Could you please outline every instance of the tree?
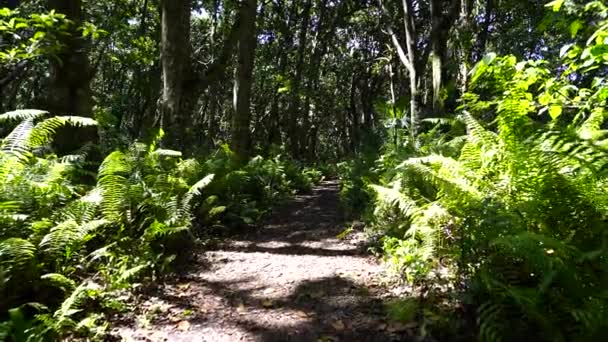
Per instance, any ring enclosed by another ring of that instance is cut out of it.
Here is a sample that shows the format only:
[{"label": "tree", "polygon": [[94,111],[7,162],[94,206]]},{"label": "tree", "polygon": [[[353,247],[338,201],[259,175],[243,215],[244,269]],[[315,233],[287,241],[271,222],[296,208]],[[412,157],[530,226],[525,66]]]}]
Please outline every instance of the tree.
[{"label": "tree", "polygon": [[[89,117],[93,116],[93,99],[90,85],[93,75],[93,71],[90,66],[88,55],[88,44],[80,29],[84,21],[84,17],[81,0],[49,0],[49,8],[65,16],[70,22],[68,29],[61,39],[61,49],[55,58],[51,58],[51,77],[47,107],[54,115],[75,115]],[[91,142],[96,140],[96,128],[78,129],[64,128],[55,142],[56,148],[60,154],[71,152],[81,146],[85,142]]]},{"label": "tree", "polygon": [[242,2],[239,12],[240,26],[239,25],[237,78],[235,81],[235,112],[232,124],[232,148],[239,158],[243,160],[248,157],[251,149],[251,136],[250,132],[251,112],[251,99],[252,79],[254,66],[256,45],[257,41],[256,26],[257,0],[247,0]]},{"label": "tree", "polygon": [[188,100],[184,96],[187,77],[191,71],[190,44],[190,30],[191,0],[161,0],[161,54],[162,76],[162,93],[160,103],[161,126],[168,132],[167,142],[169,146],[182,149],[184,141],[184,123],[190,113],[183,110]]}]

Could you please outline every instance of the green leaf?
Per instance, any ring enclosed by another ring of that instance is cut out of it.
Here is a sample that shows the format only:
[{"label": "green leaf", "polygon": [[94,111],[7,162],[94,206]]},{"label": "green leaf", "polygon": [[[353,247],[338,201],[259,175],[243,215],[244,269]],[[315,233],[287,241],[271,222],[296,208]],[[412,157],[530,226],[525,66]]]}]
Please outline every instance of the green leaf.
[{"label": "green leaf", "polygon": [[566,44],[560,49],[560,53],[559,54],[560,58],[563,58],[568,52],[574,44]]},{"label": "green leaf", "polygon": [[546,106],[551,102],[552,98],[553,97],[549,94],[545,93],[539,97],[539,103],[544,106]]},{"label": "green leaf", "polygon": [[208,217],[212,218],[226,211],[226,206],[218,206],[211,209],[208,214]]},{"label": "green leaf", "polygon": [[569,27],[570,33],[572,38],[574,38],[577,34],[580,29],[584,27],[584,23],[580,20],[575,20],[577,21],[572,22]]},{"label": "green leaf", "polygon": [[0,17],[6,17],[10,16],[12,12],[11,11],[10,9],[5,7],[6,8],[0,8]]},{"label": "green leaf", "polygon": [[563,110],[562,106],[558,105],[553,105],[549,107],[549,114],[551,117],[554,120],[561,115]]},{"label": "green leaf", "polygon": [[545,5],[545,7],[552,7],[552,9],[554,12],[558,12],[564,4],[565,0],[555,0]]},{"label": "green leaf", "polygon": [[594,58],[598,59],[603,58],[608,55],[608,44],[602,44],[594,46],[590,49],[590,53]]}]

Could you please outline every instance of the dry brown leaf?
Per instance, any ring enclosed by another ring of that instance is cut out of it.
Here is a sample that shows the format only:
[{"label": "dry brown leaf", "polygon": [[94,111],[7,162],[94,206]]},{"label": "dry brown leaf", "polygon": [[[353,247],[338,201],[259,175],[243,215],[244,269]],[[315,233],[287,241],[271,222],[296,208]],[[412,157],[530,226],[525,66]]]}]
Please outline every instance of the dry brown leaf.
[{"label": "dry brown leaf", "polygon": [[407,328],[405,324],[398,322],[393,322],[389,324],[387,328],[388,331],[393,333],[398,332],[402,332],[406,330],[407,330]]},{"label": "dry brown leaf", "polygon": [[245,306],[243,305],[245,304],[240,304],[237,308],[237,312],[242,314],[246,312],[247,311]]},{"label": "dry brown leaf", "polygon": [[155,341],[166,341],[168,338],[167,332],[157,331],[152,333],[149,336],[150,340]]},{"label": "dry brown leaf", "polygon": [[332,322],[331,325],[335,330],[339,331],[343,331],[346,327],[343,321],[341,320],[336,320]]},{"label": "dry brown leaf", "polygon": [[179,322],[177,325],[177,329],[181,331],[187,331],[189,330],[191,325],[189,321],[184,320],[184,321]]},{"label": "dry brown leaf", "polygon": [[266,298],[261,301],[262,306],[265,308],[270,308],[274,306],[274,302],[270,299]]},{"label": "dry brown leaf", "polygon": [[307,313],[304,311],[296,311],[296,315],[301,318],[307,318],[309,317],[308,313]]}]

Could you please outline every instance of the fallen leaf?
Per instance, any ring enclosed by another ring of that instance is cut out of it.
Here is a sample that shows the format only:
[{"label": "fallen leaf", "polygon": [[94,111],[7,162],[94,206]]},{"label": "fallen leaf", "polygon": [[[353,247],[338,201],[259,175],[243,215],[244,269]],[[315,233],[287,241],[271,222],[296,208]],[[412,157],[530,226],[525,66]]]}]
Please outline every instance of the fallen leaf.
[{"label": "fallen leaf", "polygon": [[166,341],[168,338],[167,332],[157,331],[152,333],[149,336],[150,340],[155,341]]},{"label": "fallen leaf", "polygon": [[307,318],[309,317],[308,313],[307,313],[303,311],[296,311],[296,315],[301,318]]},{"label": "fallen leaf", "polygon": [[270,294],[275,292],[275,289],[271,288],[268,288],[264,290],[263,293],[266,294]]},{"label": "fallen leaf", "polygon": [[387,328],[388,331],[393,333],[398,332],[402,332],[406,330],[407,330],[407,328],[405,324],[396,322],[392,322],[394,323],[390,323]]},{"label": "fallen leaf", "polygon": [[243,304],[240,304],[237,308],[237,312],[242,314],[246,312],[247,311],[246,308]]},{"label": "fallen leaf", "polygon": [[262,300],[261,303],[264,308],[270,308],[274,306],[274,302],[270,299],[267,298]]},{"label": "fallen leaf", "polygon": [[343,331],[346,327],[343,321],[341,320],[336,320],[332,322],[331,325],[335,330],[339,331]]},{"label": "fallen leaf", "polygon": [[179,284],[177,287],[181,290],[185,290],[189,289],[190,285],[190,283],[186,283],[182,284]]},{"label": "fallen leaf", "polygon": [[387,326],[387,324],[385,323],[380,323],[379,325],[378,323],[377,330],[381,331],[386,330]]},{"label": "fallen leaf", "polygon": [[183,331],[188,331],[190,328],[191,324],[189,323],[190,322],[185,320],[180,322],[177,325],[177,329]]}]

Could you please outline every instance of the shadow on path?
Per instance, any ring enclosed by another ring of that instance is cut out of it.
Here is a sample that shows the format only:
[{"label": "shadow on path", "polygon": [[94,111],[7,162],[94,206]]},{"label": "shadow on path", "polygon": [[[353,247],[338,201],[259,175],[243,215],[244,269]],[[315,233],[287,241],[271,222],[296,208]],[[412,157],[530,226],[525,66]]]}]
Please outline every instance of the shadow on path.
[{"label": "shadow on path", "polygon": [[411,341],[411,331],[390,329],[385,321],[382,302],[378,295],[383,292],[376,282],[383,269],[375,259],[369,256],[357,241],[337,239],[337,235],[347,227],[339,205],[337,182],[325,182],[310,194],[300,196],[274,212],[261,228],[235,237],[204,253],[201,259],[209,268],[194,267],[185,275],[173,283],[165,284],[159,292],[145,298],[139,308],[143,314],[153,306],[162,308],[153,326],[146,329],[124,328],[120,335],[137,338],[143,336],[149,340],[156,340],[182,341]]}]

